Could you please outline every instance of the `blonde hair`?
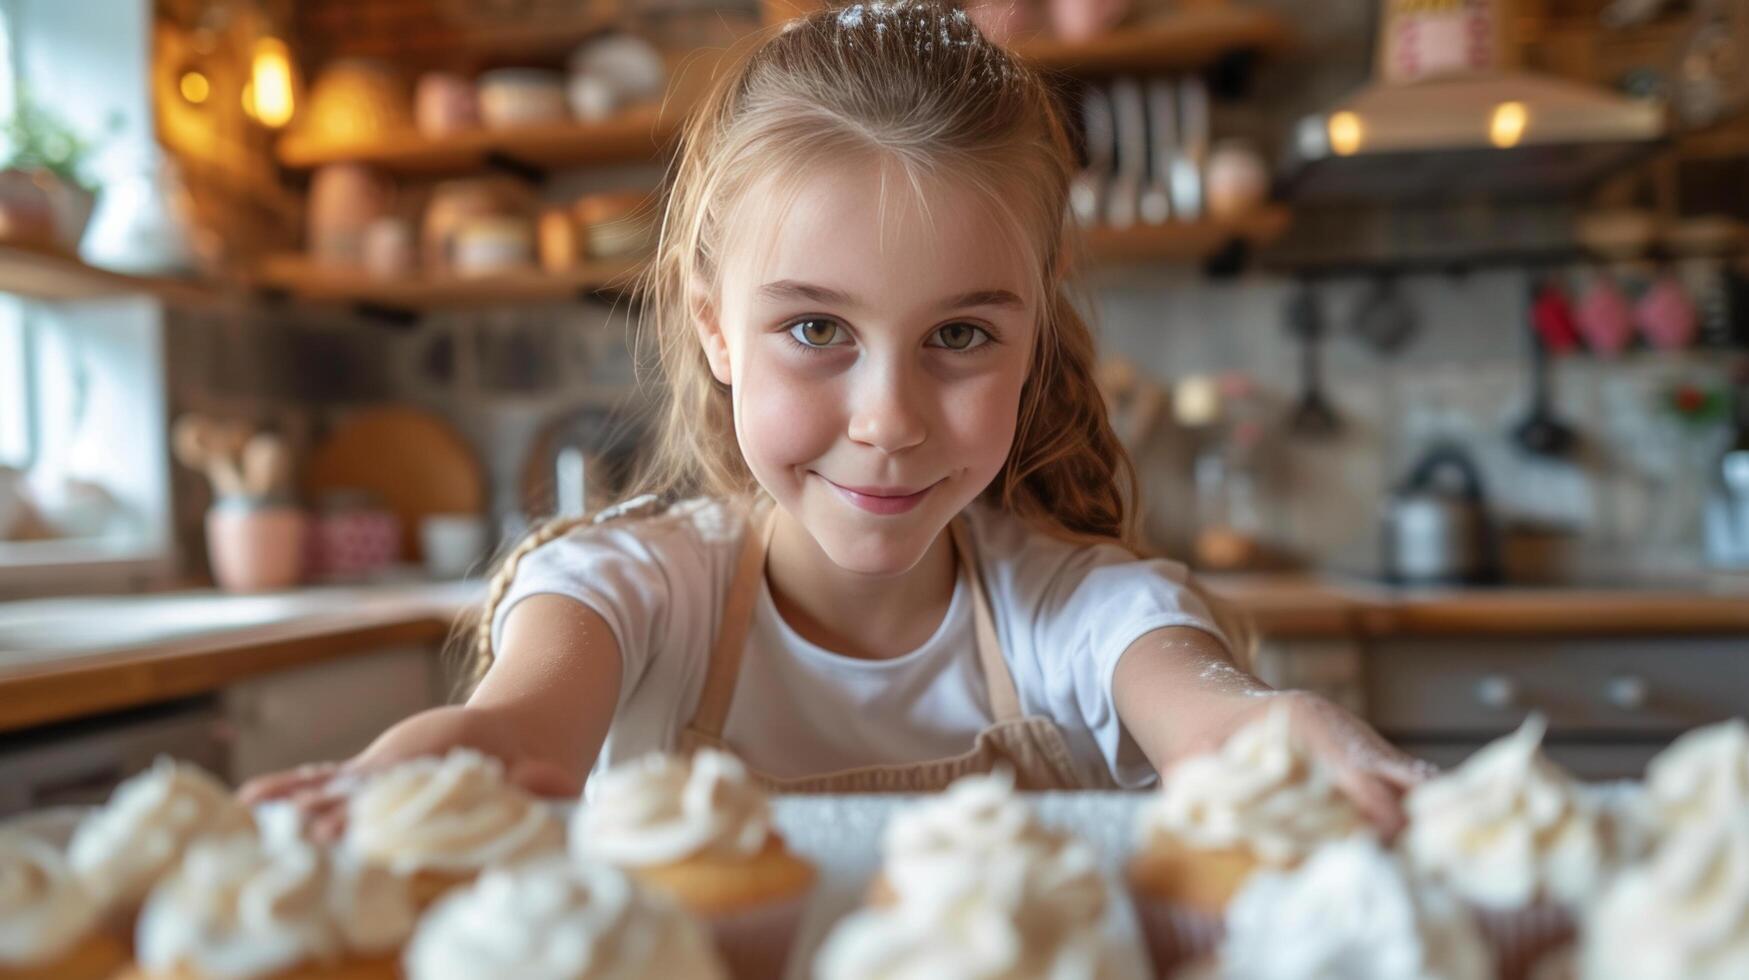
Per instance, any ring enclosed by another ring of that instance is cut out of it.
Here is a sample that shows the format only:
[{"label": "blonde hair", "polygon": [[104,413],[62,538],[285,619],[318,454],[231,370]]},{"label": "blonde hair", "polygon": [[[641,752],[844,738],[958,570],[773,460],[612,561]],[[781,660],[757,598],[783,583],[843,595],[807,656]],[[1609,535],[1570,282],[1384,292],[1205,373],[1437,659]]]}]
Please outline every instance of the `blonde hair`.
[{"label": "blonde hair", "polygon": [[[1116,542],[1142,555],[1136,470],[1112,427],[1096,380],[1094,336],[1072,301],[1066,283],[1072,234],[1066,199],[1077,162],[1052,93],[1042,77],[981,36],[962,10],[929,0],[899,0],[817,11],[763,32],[736,54],[684,126],[678,156],[670,171],[657,251],[639,283],[642,362],[656,366],[663,388],[656,437],[639,481],[643,490],[671,499],[690,495],[747,496],[762,493],[743,457],[733,427],[731,389],[715,380],[694,329],[694,318],[715,304],[726,258],[748,233],[741,216],[751,198],[768,209],[767,180],[794,188],[823,165],[870,157],[903,173],[926,210],[925,187],[940,180],[973,190],[1010,234],[1009,245],[1028,262],[1040,314],[1031,368],[1021,394],[1016,433],[1008,458],[981,498],[1049,534],[1080,542]],[[489,665],[491,620],[523,556],[584,522],[575,516],[541,526],[509,553],[493,580],[476,641],[478,668]],[[1238,649],[1244,625],[1209,599]]]}]

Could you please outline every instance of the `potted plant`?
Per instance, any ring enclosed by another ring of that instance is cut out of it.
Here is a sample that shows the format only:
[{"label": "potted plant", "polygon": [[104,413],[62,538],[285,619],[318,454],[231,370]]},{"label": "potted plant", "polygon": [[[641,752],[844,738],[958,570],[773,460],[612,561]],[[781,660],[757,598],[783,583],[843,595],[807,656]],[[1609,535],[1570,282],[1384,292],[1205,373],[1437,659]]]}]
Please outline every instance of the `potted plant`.
[{"label": "potted plant", "polygon": [[0,179],[0,240],[48,246],[74,252],[94,209],[96,189],[82,173],[94,147],[54,111],[37,103],[21,90],[12,115],[0,124],[0,135],[5,145],[5,157]]}]

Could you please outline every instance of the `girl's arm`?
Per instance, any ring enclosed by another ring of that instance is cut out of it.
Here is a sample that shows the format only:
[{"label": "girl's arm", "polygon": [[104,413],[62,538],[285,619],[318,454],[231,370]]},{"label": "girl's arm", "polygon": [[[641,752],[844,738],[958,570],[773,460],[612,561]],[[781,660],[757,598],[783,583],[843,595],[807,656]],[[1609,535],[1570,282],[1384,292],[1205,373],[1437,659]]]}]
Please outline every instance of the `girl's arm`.
[{"label": "girl's arm", "polygon": [[240,791],[246,803],[283,798],[298,804],[319,836],[335,836],[341,829],[345,781],[418,756],[441,754],[456,747],[471,747],[503,761],[513,782],[542,795],[576,795],[592,766],[612,722],[621,682],[622,663],[616,639],[603,617],[580,602],[557,595],[535,595],[517,604],[504,623],[501,651],[466,704],[434,708],[408,718],[387,730],[362,752],[346,762],[317,764],[252,780]]},{"label": "girl's arm", "polygon": [[1345,793],[1376,823],[1393,834],[1402,824],[1400,794],[1432,773],[1432,767],[1394,748],[1366,723],[1330,701],[1304,691],[1276,691],[1234,664],[1222,643],[1210,633],[1193,627],[1169,627],[1147,633],[1125,650],[1114,672],[1113,698],[1122,723],[1157,770],[1164,771],[1180,759],[1216,748],[1230,735],[1284,699],[1290,707],[1293,728],[1305,746],[1331,768]]}]

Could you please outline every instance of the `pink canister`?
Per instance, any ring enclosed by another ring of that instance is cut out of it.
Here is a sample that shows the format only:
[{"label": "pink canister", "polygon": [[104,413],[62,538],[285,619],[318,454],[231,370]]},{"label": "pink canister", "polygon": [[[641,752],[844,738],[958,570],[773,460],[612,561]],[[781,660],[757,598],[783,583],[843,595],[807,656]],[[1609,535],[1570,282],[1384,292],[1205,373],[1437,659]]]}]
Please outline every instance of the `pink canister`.
[{"label": "pink canister", "polygon": [[232,592],[258,592],[289,588],[301,582],[304,569],[304,546],[308,522],[304,510],[287,504],[268,504],[246,499],[223,499],[209,509],[205,518],[209,560],[214,578],[221,589]]}]

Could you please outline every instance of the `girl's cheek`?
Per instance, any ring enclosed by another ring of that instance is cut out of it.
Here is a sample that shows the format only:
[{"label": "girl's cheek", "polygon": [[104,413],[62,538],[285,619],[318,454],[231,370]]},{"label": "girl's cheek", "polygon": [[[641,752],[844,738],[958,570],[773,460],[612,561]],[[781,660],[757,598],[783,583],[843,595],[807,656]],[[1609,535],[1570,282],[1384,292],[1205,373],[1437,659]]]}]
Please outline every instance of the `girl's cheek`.
[{"label": "girl's cheek", "polygon": [[767,364],[749,368],[746,384],[742,385],[741,430],[744,452],[755,467],[779,467],[808,462],[822,456],[836,439],[837,398],[830,382]]}]

